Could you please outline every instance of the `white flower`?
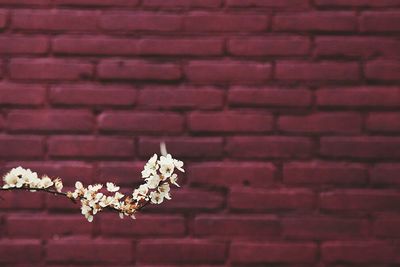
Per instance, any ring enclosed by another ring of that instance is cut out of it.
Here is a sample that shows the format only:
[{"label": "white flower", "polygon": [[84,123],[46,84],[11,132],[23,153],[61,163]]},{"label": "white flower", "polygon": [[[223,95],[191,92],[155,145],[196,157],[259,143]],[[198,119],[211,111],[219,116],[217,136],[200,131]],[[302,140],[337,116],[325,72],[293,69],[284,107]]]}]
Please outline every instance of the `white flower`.
[{"label": "white flower", "polygon": [[162,185],[158,187],[158,190],[160,194],[163,198],[170,199],[171,199],[169,192],[170,192],[170,187],[168,183],[166,183],[162,184]]},{"label": "white flower", "polygon": [[61,192],[63,187],[63,184],[60,178],[57,178],[53,180],[54,185],[57,192]]},{"label": "white flower", "polygon": [[174,164],[177,169],[182,172],[185,172],[183,168],[182,168],[184,164],[183,162],[175,159],[173,159]]},{"label": "white flower", "polygon": [[9,188],[16,187],[16,185],[19,179],[22,178],[24,173],[25,173],[25,169],[19,166],[20,167],[14,168],[10,171],[10,172],[5,175],[4,174],[3,180],[8,189]]},{"label": "white flower", "polygon": [[42,177],[38,185],[39,188],[47,188],[53,185],[53,181],[47,176],[42,176]]},{"label": "white flower", "polygon": [[[102,198],[103,197],[103,193],[92,193],[89,198],[88,196],[87,199],[89,199],[88,205],[94,209],[95,209]],[[92,213],[95,214],[95,212]]]},{"label": "white flower", "polygon": [[89,222],[92,222],[93,220],[93,216],[90,214],[86,214],[85,217]]},{"label": "white flower", "polygon": [[79,190],[83,189],[83,184],[79,181],[78,180],[75,184],[75,188]]},{"label": "white flower", "polygon": [[115,198],[111,196],[107,196],[103,195],[103,196],[99,202],[99,205],[102,207],[110,206],[116,204],[114,203],[118,202]]},{"label": "white flower", "polygon": [[88,204],[86,200],[81,200],[81,204],[82,204],[81,208],[81,212],[89,222],[92,222],[93,220],[92,210],[90,206],[86,205]]},{"label": "white flower", "polygon": [[120,188],[120,187],[115,185],[115,184],[111,182],[108,182],[106,183],[107,189],[109,192],[115,192],[119,190]]},{"label": "white flower", "polygon": [[87,192],[86,189],[80,181],[77,181],[75,184],[75,188],[76,188],[74,192],[72,193],[72,197],[75,199],[79,198],[78,197],[83,195]]},{"label": "white flower", "polygon": [[157,168],[158,170],[157,159],[157,154],[155,154],[148,160],[149,161],[145,164],[144,169],[141,173],[142,174],[142,178],[146,178],[152,175],[156,174]]},{"label": "white flower", "polygon": [[88,188],[89,191],[93,191],[95,192],[99,190],[104,186],[100,184],[96,184],[94,185],[89,185]]},{"label": "white flower", "polygon": [[81,203],[82,203],[81,209],[81,213],[84,215],[90,212],[91,210],[90,206],[86,205],[86,201],[82,201]]},{"label": "white flower", "polygon": [[145,199],[146,196],[149,190],[147,184],[141,184],[138,189],[135,189],[132,195],[133,199],[137,201],[142,200],[140,199]]},{"label": "white flower", "polygon": [[150,176],[150,177],[146,179],[147,186],[149,189],[153,189],[157,188],[161,180],[160,176],[156,174],[152,176]]},{"label": "white flower", "polygon": [[177,174],[173,173],[175,174],[172,174],[170,178],[169,178],[171,183],[177,186],[177,187],[181,187],[180,186],[177,182],[178,177]]},{"label": "white flower", "polygon": [[170,177],[174,171],[175,166],[174,163],[172,156],[169,154],[166,155],[168,156],[161,156],[159,161],[158,162],[160,166],[159,172],[164,176],[162,177],[166,178]]},{"label": "white flower", "polygon": [[163,202],[163,200],[164,196],[158,192],[156,191],[154,191],[150,193],[151,202],[154,204],[159,204]]},{"label": "white flower", "polygon": [[118,192],[116,192],[114,196],[114,199],[118,200],[124,197],[124,195]]},{"label": "white flower", "polygon": [[24,186],[30,186],[34,181],[38,179],[37,174],[36,172],[33,172],[29,169],[25,169],[19,166],[19,167],[13,169],[3,177],[5,184],[4,188],[11,188],[15,187],[20,188]]}]

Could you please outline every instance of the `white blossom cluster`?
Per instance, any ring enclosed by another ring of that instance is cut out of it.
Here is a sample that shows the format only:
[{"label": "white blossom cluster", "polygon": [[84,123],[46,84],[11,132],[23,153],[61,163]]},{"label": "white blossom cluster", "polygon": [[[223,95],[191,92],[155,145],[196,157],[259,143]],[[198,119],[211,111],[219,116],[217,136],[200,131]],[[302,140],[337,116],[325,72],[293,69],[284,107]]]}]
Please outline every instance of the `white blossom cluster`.
[{"label": "white blossom cluster", "polygon": [[[132,195],[127,196],[119,192],[120,187],[111,182],[107,182],[105,187],[101,184],[88,185],[86,188],[79,180],[75,184],[75,190],[71,192],[62,193],[63,185],[59,177],[53,180],[46,176],[38,177],[36,172],[19,167],[13,169],[3,177],[4,184],[2,190],[23,189],[27,189],[32,191],[39,190],[50,192],[57,192],[62,195],[66,196],[75,202],[80,200],[81,206],[81,212],[89,222],[93,222],[93,216],[105,209],[111,209],[119,212],[120,217],[129,216],[133,218],[135,212],[148,203],[157,204],[162,203],[164,199],[171,199],[170,190],[170,183],[179,187],[177,181],[178,175],[173,171],[178,170],[184,173],[183,162],[172,158],[171,154],[165,154],[159,158],[155,153],[145,165],[142,175],[146,182],[133,191]],[[54,191],[49,190],[54,188]]]},{"label": "white blossom cluster", "polygon": [[13,169],[3,177],[4,184],[2,188],[5,189],[20,188],[41,189],[47,189],[53,187],[57,192],[61,192],[63,186],[62,182],[60,178],[52,179],[45,175],[39,178],[36,172],[33,172],[29,169],[25,169],[19,166],[19,167]]}]

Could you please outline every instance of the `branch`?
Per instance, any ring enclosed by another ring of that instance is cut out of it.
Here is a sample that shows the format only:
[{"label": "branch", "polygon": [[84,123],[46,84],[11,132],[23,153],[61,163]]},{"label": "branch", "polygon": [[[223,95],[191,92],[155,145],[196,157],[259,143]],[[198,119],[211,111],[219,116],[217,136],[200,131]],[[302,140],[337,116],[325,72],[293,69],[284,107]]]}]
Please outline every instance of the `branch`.
[{"label": "branch", "polygon": [[8,173],[3,178],[5,184],[0,189],[0,191],[11,191],[15,190],[30,191],[39,191],[60,196],[66,197],[75,203],[80,200],[81,206],[81,212],[90,223],[93,219],[93,216],[104,209],[119,212],[120,217],[129,216],[134,218],[134,214],[150,204],[161,204],[166,199],[170,199],[170,183],[178,186],[177,181],[177,175],[173,170],[178,170],[184,173],[183,166],[183,162],[172,158],[169,154],[159,157],[155,154],[146,164],[142,173],[145,183],[133,191],[132,196],[127,196],[119,192],[120,187],[110,182],[106,182],[106,190],[103,189],[103,185],[99,184],[89,185],[86,187],[79,181],[75,182],[75,191],[62,192],[63,185],[60,178],[52,179],[47,176],[38,177],[36,172],[20,167],[14,168]]}]

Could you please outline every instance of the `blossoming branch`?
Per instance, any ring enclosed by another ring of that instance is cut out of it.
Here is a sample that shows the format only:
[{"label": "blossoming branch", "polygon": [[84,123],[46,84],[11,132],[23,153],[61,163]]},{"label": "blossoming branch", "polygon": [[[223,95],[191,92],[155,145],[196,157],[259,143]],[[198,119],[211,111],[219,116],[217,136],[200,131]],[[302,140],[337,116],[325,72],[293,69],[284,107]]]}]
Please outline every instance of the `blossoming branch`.
[{"label": "blossoming branch", "polygon": [[101,184],[97,184],[85,186],[79,181],[75,182],[75,191],[62,192],[63,184],[60,178],[52,179],[46,175],[39,177],[36,172],[20,167],[14,168],[3,177],[4,184],[0,190],[28,190],[32,192],[41,191],[67,197],[73,201],[81,203],[81,212],[89,222],[93,222],[93,216],[105,209],[109,209],[119,212],[119,217],[129,216],[134,219],[134,214],[148,204],[160,204],[166,199],[171,199],[170,190],[170,184],[180,187],[177,182],[178,177],[175,171],[184,172],[183,166],[183,162],[175,159],[171,155],[166,153],[165,147],[161,146],[162,156],[154,154],[145,165],[141,174],[145,181],[139,188],[135,189],[131,195],[125,195],[119,192],[120,187],[111,182],[107,182],[105,187]]}]

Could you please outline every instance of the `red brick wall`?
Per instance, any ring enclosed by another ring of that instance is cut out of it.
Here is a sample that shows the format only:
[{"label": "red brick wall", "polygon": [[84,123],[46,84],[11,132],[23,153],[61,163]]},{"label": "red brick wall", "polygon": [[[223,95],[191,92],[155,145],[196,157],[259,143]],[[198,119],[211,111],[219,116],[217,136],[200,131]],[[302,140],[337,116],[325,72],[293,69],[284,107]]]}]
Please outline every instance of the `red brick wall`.
[{"label": "red brick wall", "polygon": [[87,223],[76,206],[64,199],[37,193],[1,193],[0,210],[0,266],[132,266],[201,266],[358,267],[400,267],[400,9],[400,0],[0,0],[0,166],[2,173],[18,165],[63,178],[69,187],[78,179],[90,183],[114,180],[128,189],[138,185],[143,162],[158,149],[159,141],[166,140],[169,152],[186,162],[187,175],[181,180],[184,188],[173,191],[173,201],[145,210],[136,221],[120,220],[116,214],[101,214],[91,223]]}]

